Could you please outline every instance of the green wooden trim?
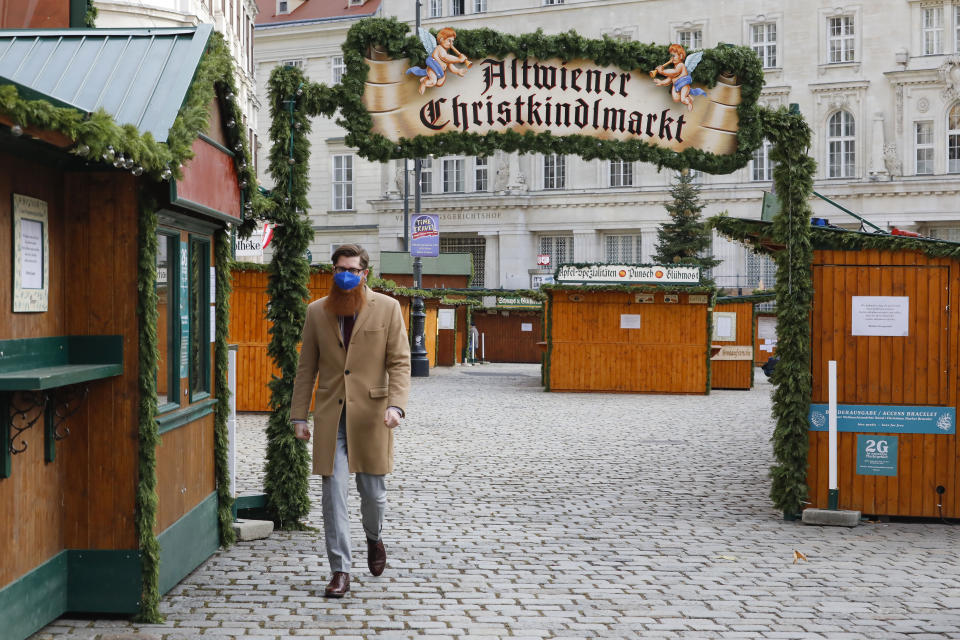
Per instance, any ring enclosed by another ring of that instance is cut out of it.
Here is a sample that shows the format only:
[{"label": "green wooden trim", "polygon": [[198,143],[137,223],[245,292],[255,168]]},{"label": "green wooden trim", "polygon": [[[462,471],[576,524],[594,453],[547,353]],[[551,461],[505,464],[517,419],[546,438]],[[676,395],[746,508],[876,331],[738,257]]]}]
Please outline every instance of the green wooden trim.
[{"label": "green wooden trim", "polygon": [[201,132],[198,137],[205,142],[209,144],[217,149],[222,152],[233,158],[235,157],[235,153],[231,150],[224,146],[220,143],[207,135]]},{"label": "green wooden trim", "polygon": [[221,224],[203,220],[184,212],[177,211],[167,208],[161,208],[157,213],[159,226],[162,227],[159,231],[175,232],[183,231],[212,236],[218,229],[223,228]]},{"label": "green wooden trim", "polygon": [[[188,315],[191,319],[190,324],[190,339],[199,341],[197,350],[200,358],[200,376],[204,383],[203,388],[195,392],[196,377],[193,373],[195,364],[188,357],[188,379],[189,401],[193,403],[210,397],[211,346],[209,317],[210,309],[210,261],[211,243],[208,236],[197,237],[191,233],[188,245],[188,264],[193,265],[198,253],[198,266],[200,274],[199,282],[194,283],[188,277],[189,289],[196,289],[195,293],[198,298],[201,311],[197,327],[192,320],[193,311],[192,307],[193,299],[188,300]],[[192,349],[188,343],[188,349]]]},{"label": "green wooden trim", "polygon": [[67,611],[103,613],[136,613],[140,606],[140,590],[141,568],[140,556],[137,550],[70,549],[68,553],[67,584]]},{"label": "green wooden trim", "polygon": [[160,593],[164,594],[217,551],[219,546],[218,515],[217,511],[218,505],[217,493],[214,491],[157,537],[160,546],[159,585]]},{"label": "green wooden trim", "polygon": [[28,637],[67,611],[68,601],[68,551],[62,551],[0,590],[0,617],[3,637],[17,640]]},{"label": "green wooden trim", "polygon": [[157,350],[166,349],[167,363],[167,396],[168,401],[158,408],[158,415],[170,411],[180,406],[179,350],[180,340],[179,302],[180,288],[179,232],[171,229],[158,229],[157,233],[167,245],[167,322],[168,332],[166,345],[157,345]]},{"label": "green wooden trim", "polygon": [[216,403],[216,399],[209,398],[202,401],[184,408],[178,411],[162,416],[156,417],[159,429],[159,435],[186,425],[213,412]]},{"label": "green wooden trim", "polygon": [[176,179],[170,179],[170,203],[195,212],[201,213],[222,221],[234,224],[239,224],[243,221],[242,216],[238,217],[220,211],[207,206],[179,196],[177,190],[177,183]]},{"label": "green wooden trim", "polygon": [[268,520],[272,519],[266,508],[267,498],[266,494],[253,494],[251,495],[237,496],[234,501],[234,507],[233,511],[235,519],[239,518],[259,520]]},{"label": "green wooden trim", "polygon": [[123,335],[103,336],[64,336],[7,340],[0,341],[0,391],[28,390],[42,390],[119,375],[123,374]]}]

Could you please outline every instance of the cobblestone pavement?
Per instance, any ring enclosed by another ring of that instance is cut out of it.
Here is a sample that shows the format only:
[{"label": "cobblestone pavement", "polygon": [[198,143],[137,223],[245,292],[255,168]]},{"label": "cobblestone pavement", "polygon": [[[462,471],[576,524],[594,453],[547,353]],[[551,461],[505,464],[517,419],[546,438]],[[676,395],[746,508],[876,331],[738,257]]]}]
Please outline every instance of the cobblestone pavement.
[{"label": "cobblestone pavement", "polygon": [[[328,571],[321,533],[275,533],[267,540],[241,543],[213,557],[162,599],[165,625],[139,625],[124,621],[60,619],[34,638],[162,639],[203,637],[472,638],[960,638],[960,528],[934,522],[866,523],[853,529],[811,527],[785,521],[770,505],[766,475],[771,461],[770,387],[759,370],[754,391],[715,391],[709,397],[542,393],[537,365],[486,365],[431,371],[431,378],[414,380],[408,419],[397,435],[396,470],[388,480],[390,506],[383,535],[390,560],[381,578],[368,575],[357,498],[352,490],[353,538],[357,561],[350,594],[341,601],[322,598]],[[241,491],[260,491],[265,415],[241,416]],[[318,479],[312,479],[311,524],[320,527]],[[794,564],[794,549],[809,559]]]}]

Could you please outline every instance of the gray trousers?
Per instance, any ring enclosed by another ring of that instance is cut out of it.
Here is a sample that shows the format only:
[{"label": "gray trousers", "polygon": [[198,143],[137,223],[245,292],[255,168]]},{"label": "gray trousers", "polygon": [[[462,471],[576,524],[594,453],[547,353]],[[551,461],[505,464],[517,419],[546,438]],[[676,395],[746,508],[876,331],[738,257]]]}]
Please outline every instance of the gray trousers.
[{"label": "gray trousers", "polygon": [[[333,473],[329,476],[322,476],[322,511],[326,548],[331,571],[350,573],[351,565],[350,527],[347,507],[349,474],[346,429],[346,410],[341,413],[338,431]],[[363,528],[367,538],[373,541],[379,541],[386,507],[386,493],[385,476],[357,472],[356,484],[361,500],[361,513]]]}]

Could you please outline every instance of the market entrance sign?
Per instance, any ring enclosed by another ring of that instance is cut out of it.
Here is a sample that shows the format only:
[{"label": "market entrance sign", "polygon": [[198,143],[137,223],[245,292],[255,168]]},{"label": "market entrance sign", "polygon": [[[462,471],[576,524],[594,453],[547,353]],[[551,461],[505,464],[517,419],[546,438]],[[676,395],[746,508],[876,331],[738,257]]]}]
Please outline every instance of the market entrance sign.
[{"label": "market entrance sign", "polygon": [[365,61],[370,69],[362,100],[373,118],[373,131],[395,142],[420,135],[429,136],[450,132],[482,134],[506,131],[585,135],[601,139],[625,141],[636,140],[678,151],[691,147],[718,154],[731,154],[737,149],[738,105],[742,99],[734,78],[723,78],[710,90],[690,84],[707,95],[690,98],[691,106],[673,100],[671,91],[655,83],[644,69],[625,71],[615,67],[598,65],[588,60],[541,60],[510,57],[480,59],[460,77],[450,74],[443,86],[430,88],[420,95],[417,77],[409,74],[410,60]]},{"label": "market entrance sign", "polygon": [[496,151],[569,154],[583,157],[644,161],[675,169],[692,168],[716,174],[729,173],[747,164],[762,135],[756,103],[764,78],[757,54],[745,47],[729,46],[689,51],[680,45],[584,39],[573,31],[550,36],[541,32],[518,35],[446,27],[412,33],[409,26],[398,21],[373,18],[358,21],[350,30],[343,48],[347,69],[335,98],[348,133],[345,142],[370,161],[456,154],[484,156]]}]

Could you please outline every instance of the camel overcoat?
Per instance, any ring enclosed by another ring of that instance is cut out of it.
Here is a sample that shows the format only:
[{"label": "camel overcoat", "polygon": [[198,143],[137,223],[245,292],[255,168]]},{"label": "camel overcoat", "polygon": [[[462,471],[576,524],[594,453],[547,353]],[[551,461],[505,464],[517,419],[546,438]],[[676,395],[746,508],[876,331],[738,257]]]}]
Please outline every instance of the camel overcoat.
[{"label": "camel overcoat", "polygon": [[325,309],[325,297],[308,305],[302,336],[302,344],[291,404],[290,420],[306,419],[315,382],[313,445],[313,474],[332,475],[337,434],[341,412],[346,406],[346,425],[349,471],[381,475],[391,473],[393,465],[393,430],[384,425],[385,410],[390,406],[400,408],[405,414],[410,384],[410,346],[399,303],[392,298],[372,291],[364,285],[366,302],[357,316],[348,348],[344,347],[337,317]]}]

